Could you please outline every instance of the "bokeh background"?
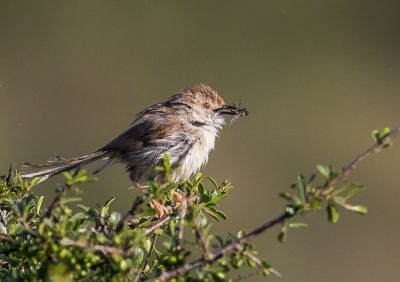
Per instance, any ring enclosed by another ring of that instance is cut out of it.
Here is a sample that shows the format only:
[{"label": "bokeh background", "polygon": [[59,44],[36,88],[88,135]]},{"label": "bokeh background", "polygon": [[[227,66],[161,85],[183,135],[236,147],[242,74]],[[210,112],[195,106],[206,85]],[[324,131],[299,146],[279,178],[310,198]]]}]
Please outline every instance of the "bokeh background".
[{"label": "bokeh background", "polygon": [[[399,122],[400,22],[398,1],[281,1],[0,1],[0,174],[6,174],[10,163],[41,162],[54,155],[72,157],[94,151],[126,129],[139,111],[174,94],[181,88],[197,82],[206,82],[213,86],[227,102],[241,102],[251,111],[249,116],[224,129],[203,173],[220,181],[229,178],[236,187],[222,207],[230,217],[224,225],[215,227],[218,234],[241,229],[249,230],[280,213],[285,203],[276,194],[287,191],[300,172],[310,176],[318,163],[342,166],[372,144],[371,130],[386,126],[395,127]],[[397,281],[400,258],[399,189],[400,173],[400,148],[398,139],[395,146],[361,164],[351,179],[365,184],[366,190],[352,201],[369,207],[366,217],[344,211],[338,224],[333,225],[326,222],[324,212],[312,214],[301,220],[309,224],[311,228],[290,231],[287,243],[281,244],[275,241],[279,228],[272,230],[255,241],[262,256],[284,275],[282,280],[272,277],[269,281]],[[92,205],[101,204],[112,196],[116,196],[115,209],[125,212],[137,191],[128,190],[130,183],[121,166],[116,165],[103,171],[98,183],[84,186],[84,199]],[[47,204],[52,197],[57,177],[37,186],[34,193],[46,195]],[[249,281],[262,281],[260,277],[251,277]]]}]

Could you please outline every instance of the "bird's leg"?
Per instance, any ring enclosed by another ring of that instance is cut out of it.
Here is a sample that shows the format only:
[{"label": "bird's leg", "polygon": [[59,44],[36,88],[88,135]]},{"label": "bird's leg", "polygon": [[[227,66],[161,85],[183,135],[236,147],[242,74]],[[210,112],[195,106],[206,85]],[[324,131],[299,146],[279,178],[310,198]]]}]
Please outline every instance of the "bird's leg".
[{"label": "bird's leg", "polygon": [[[154,207],[155,211],[156,210],[158,218],[160,219],[165,215],[163,214],[168,214],[168,212],[164,205],[157,202],[156,200],[152,199],[151,202]],[[146,193],[143,186],[137,181],[135,176],[132,172],[130,175],[130,179],[133,185],[138,188],[144,193]]]},{"label": "bird's leg", "polygon": [[[161,219],[163,216],[168,214],[168,212],[164,205],[157,202],[156,200],[152,199],[151,202],[155,209],[157,213],[158,219]],[[143,186],[136,180],[136,178],[132,172],[130,175],[130,179],[133,185],[138,188],[144,193],[145,193]],[[180,203],[180,206],[182,206],[183,196],[177,192],[173,192],[173,196],[177,199],[175,200]]]}]

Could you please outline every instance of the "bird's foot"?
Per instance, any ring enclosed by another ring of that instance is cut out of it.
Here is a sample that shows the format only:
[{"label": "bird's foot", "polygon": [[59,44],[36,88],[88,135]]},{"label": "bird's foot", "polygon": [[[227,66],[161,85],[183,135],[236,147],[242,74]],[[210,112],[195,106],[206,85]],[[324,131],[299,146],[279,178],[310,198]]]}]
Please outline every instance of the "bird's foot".
[{"label": "bird's foot", "polygon": [[152,199],[151,202],[157,212],[158,219],[160,220],[163,216],[168,214],[168,212],[164,205],[161,204],[156,201],[157,200]]}]

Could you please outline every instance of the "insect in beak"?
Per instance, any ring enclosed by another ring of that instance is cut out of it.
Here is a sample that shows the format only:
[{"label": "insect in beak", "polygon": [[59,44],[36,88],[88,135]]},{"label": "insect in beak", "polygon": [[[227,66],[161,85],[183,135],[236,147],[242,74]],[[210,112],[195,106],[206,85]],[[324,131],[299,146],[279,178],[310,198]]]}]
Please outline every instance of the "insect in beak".
[{"label": "insect in beak", "polygon": [[225,105],[221,107],[214,110],[214,111],[220,113],[218,114],[224,115],[222,114],[234,115],[230,123],[231,126],[239,117],[246,116],[249,114],[248,110],[245,108],[241,108],[234,105]]}]

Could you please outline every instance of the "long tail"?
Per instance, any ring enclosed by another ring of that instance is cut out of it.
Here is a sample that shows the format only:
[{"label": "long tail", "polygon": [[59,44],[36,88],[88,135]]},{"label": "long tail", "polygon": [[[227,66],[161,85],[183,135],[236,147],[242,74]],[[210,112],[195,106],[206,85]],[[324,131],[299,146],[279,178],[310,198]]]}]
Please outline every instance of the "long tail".
[{"label": "long tail", "polygon": [[22,171],[20,174],[21,178],[29,178],[40,177],[40,180],[36,183],[39,183],[54,175],[67,171],[71,170],[101,158],[107,159],[106,165],[102,166],[101,169],[96,170],[96,173],[110,163],[109,152],[105,151],[98,151],[96,152],[76,158],[66,159],[57,156],[43,165],[41,165],[26,163],[23,165],[23,169],[26,169],[33,172],[28,172]]}]

